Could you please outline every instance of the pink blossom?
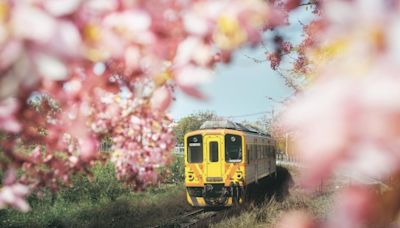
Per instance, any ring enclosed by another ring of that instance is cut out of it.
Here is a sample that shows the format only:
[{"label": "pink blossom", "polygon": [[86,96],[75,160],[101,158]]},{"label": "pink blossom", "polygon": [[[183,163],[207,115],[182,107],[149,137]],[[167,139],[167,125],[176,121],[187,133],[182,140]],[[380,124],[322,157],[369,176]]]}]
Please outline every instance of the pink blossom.
[{"label": "pink blossom", "polygon": [[[92,139],[89,137],[81,139],[78,140],[79,142],[80,149],[79,158],[84,161],[87,162],[92,160],[96,157],[97,153],[97,151],[96,140]],[[70,160],[73,162],[74,162],[74,160]]]},{"label": "pink blossom", "polygon": [[306,213],[301,211],[288,211],[290,212],[284,214],[280,220],[278,222],[276,226],[278,228],[290,228],[294,227],[301,228],[316,228],[317,226],[311,217]]},{"label": "pink blossom", "polygon": [[7,186],[3,186],[0,190],[0,209],[2,209],[6,207],[6,206],[10,206],[19,210],[23,212],[27,212],[31,209],[28,203],[24,199],[29,192],[29,190],[27,186],[20,184],[16,183],[18,184],[14,184]]},{"label": "pink blossom", "polygon": [[213,56],[213,54],[210,46],[200,39],[193,37],[188,37],[180,43],[177,49],[177,53],[174,60],[174,64],[178,66],[183,66],[191,63],[192,62],[199,65],[199,66],[206,67],[210,62]]},{"label": "pink blossom", "polygon": [[22,43],[16,40],[10,40],[10,41],[6,43],[3,45],[3,49],[0,52],[0,70],[4,70],[6,69],[17,60],[22,51]]},{"label": "pink blossom", "polygon": [[188,95],[197,99],[203,100],[207,99],[207,96],[202,92],[198,89],[192,86],[182,85],[181,84],[180,88],[184,93]]},{"label": "pink blossom", "polygon": [[[307,167],[303,180],[307,186],[315,186],[321,180],[333,175],[346,176],[358,185],[347,188],[340,192],[336,200],[333,212],[328,219],[327,227],[362,227],[384,221],[375,205],[386,209],[395,207],[398,214],[397,203],[382,199],[378,202],[367,185],[396,178],[400,167],[400,158],[399,154],[400,138],[399,122],[400,118],[400,84],[398,58],[392,53],[396,46],[393,42],[395,28],[398,24],[398,2],[355,0],[357,1],[327,1],[322,4],[325,14],[323,16],[325,20],[323,31],[311,27],[310,34],[315,33],[309,49],[304,51],[306,57],[313,62],[313,76],[304,92],[295,98],[285,115],[284,120],[289,130],[293,132],[297,156],[302,159]],[[393,184],[391,194],[398,196],[397,185]],[[390,221],[385,221],[383,226],[389,226]],[[328,58],[322,55],[330,53]]]},{"label": "pink blossom", "polygon": [[17,100],[12,98],[8,98],[0,103],[0,129],[7,131],[16,133],[20,131],[21,130],[21,126],[19,122],[17,120],[15,116],[17,111],[18,111],[19,105]]},{"label": "pink blossom", "polygon": [[211,81],[212,72],[211,70],[189,64],[184,67],[176,70],[176,81],[179,86],[195,86],[201,84],[207,83]]},{"label": "pink blossom", "polygon": [[284,0],[283,3],[284,1],[284,5],[287,11],[293,10],[294,9],[300,5],[301,1],[302,0]]},{"label": "pink blossom", "polygon": [[54,34],[56,30],[56,20],[44,11],[25,2],[19,4],[21,5],[17,5],[12,13],[13,15],[11,23],[13,27],[16,38],[23,39],[32,40],[32,41],[44,43],[50,40],[50,39]]},{"label": "pink blossom", "polygon": [[6,171],[4,179],[3,182],[4,187],[0,188],[0,209],[2,209],[8,206],[14,207],[15,208],[21,211],[26,212],[30,210],[30,207],[24,198],[30,193],[29,188],[26,186],[16,182],[16,170],[12,168]]},{"label": "pink blossom", "polygon": [[370,191],[366,189],[361,187],[353,186],[346,189],[340,193],[335,201],[335,205],[333,209],[333,215],[328,221],[327,227],[342,227],[346,228],[355,227],[364,227],[369,224],[367,222],[371,217],[377,208],[376,209],[375,199]]},{"label": "pink blossom", "polygon": [[53,56],[49,56],[41,53],[38,53],[35,57],[35,61],[37,66],[38,72],[44,77],[53,80],[62,80],[67,78],[68,74],[68,70],[66,66],[63,62]]},{"label": "pink blossom", "polygon": [[184,22],[185,30],[189,33],[200,36],[205,36],[209,30],[209,24],[206,18],[205,18],[200,15],[193,14],[193,12],[191,12],[184,15]]},{"label": "pink blossom", "polygon": [[44,3],[44,8],[50,13],[55,16],[62,16],[70,14],[76,11],[79,6],[80,5],[82,0],[59,0],[55,1],[49,0],[45,0]]},{"label": "pink blossom", "polygon": [[151,100],[151,102],[152,108],[161,111],[165,111],[170,105],[172,101],[172,97],[170,89],[163,87],[156,89]]}]

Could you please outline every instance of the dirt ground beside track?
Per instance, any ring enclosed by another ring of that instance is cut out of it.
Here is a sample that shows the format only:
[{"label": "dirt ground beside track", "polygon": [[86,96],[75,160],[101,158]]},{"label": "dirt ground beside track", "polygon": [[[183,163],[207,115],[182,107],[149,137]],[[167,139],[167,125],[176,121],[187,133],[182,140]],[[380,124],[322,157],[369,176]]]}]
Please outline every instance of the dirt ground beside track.
[{"label": "dirt ground beside track", "polygon": [[310,211],[317,216],[322,218],[326,217],[330,200],[331,193],[321,192],[313,196],[304,196],[301,190],[297,187],[295,183],[298,173],[297,169],[290,169],[283,167],[277,166],[277,177],[272,176],[262,179],[259,183],[249,186],[249,197],[246,203],[237,207],[213,209],[207,209],[217,211],[216,215],[197,224],[196,227],[207,227],[205,226],[222,227],[238,226],[240,227],[264,225],[272,225],[279,215],[285,211],[296,209],[305,209]]}]

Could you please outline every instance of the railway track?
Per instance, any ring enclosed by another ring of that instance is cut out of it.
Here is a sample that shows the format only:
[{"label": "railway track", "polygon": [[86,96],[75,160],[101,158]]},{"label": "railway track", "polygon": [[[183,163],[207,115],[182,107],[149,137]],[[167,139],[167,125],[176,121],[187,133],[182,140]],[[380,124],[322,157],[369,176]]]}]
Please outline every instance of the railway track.
[{"label": "railway track", "polygon": [[194,227],[198,224],[201,223],[206,222],[216,215],[219,212],[215,211],[207,211],[203,209],[197,209],[199,210],[192,211],[177,217],[160,225],[154,227],[160,228],[163,227],[180,227],[184,228],[189,227]]}]

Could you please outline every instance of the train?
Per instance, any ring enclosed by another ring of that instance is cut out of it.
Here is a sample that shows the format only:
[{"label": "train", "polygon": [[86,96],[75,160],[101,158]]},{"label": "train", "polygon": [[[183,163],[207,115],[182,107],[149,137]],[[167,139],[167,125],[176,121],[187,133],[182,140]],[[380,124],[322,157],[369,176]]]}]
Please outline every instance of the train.
[{"label": "train", "polygon": [[256,184],[263,178],[269,176],[276,177],[276,141],[268,134],[264,133],[256,128],[236,123],[232,121],[225,120],[223,121],[206,121],[198,130],[187,133],[184,137],[185,182],[187,203],[195,207],[227,207],[244,203],[247,198],[247,191],[249,186]]}]

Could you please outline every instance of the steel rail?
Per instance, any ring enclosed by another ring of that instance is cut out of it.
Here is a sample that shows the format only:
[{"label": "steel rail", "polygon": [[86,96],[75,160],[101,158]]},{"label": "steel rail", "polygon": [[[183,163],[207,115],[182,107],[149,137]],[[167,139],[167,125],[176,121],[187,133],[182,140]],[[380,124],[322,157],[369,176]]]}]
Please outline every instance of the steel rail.
[{"label": "steel rail", "polygon": [[195,216],[200,214],[206,211],[203,209],[198,209],[184,214],[176,217],[166,222],[156,226],[154,226],[154,228],[169,227],[173,226],[174,227],[178,226],[181,227],[182,227],[181,225],[182,221],[191,217],[195,217]]}]

